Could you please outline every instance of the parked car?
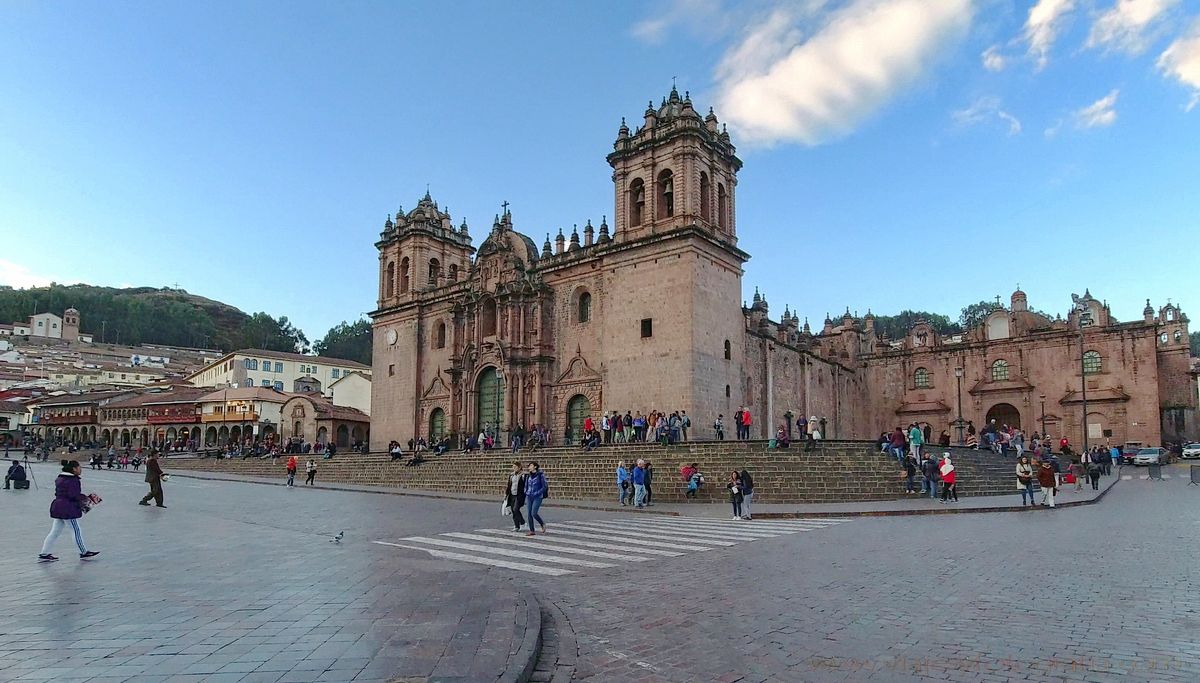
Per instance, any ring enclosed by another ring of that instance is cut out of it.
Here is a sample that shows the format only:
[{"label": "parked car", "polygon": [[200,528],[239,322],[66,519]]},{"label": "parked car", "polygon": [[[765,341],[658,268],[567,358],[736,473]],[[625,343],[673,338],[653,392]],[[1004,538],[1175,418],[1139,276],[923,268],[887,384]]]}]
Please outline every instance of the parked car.
[{"label": "parked car", "polygon": [[1188,443],[1183,446],[1181,457],[1185,459],[1200,458],[1200,443]]},{"label": "parked car", "polygon": [[1145,465],[1163,465],[1169,463],[1169,453],[1165,448],[1153,447],[1151,448],[1142,448],[1136,454],[1134,460],[1134,464],[1138,466]]},{"label": "parked car", "polygon": [[1139,451],[1145,447],[1144,443],[1135,441],[1129,441],[1131,442],[1126,442],[1122,448],[1120,462],[1123,465],[1130,464],[1134,464],[1135,457]]}]

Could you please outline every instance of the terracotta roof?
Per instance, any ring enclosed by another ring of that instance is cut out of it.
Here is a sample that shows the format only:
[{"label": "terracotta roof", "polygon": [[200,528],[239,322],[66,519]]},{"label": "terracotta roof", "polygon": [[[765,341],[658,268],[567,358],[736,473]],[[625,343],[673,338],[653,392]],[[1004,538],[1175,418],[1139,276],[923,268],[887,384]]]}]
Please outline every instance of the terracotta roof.
[{"label": "terracotta roof", "polygon": [[204,402],[219,402],[227,400],[262,400],[272,402],[283,403],[296,394],[287,393],[264,387],[237,387],[239,388],[219,389],[205,394],[197,400]]},{"label": "terracotta roof", "polygon": [[288,400],[299,399],[304,399],[311,402],[319,415],[318,419],[330,419],[360,422],[370,422],[370,416],[356,408],[334,405],[328,398],[312,393],[291,394]]},{"label": "terracotta roof", "polygon": [[126,391],[103,391],[99,392],[90,392],[83,394],[69,394],[47,397],[37,401],[37,405],[41,406],[56,405],[67,405],[95,403],[107,399],[122,395]]},{"label": "terracotta roof", "polygon": [[0,401],[0,413],[24,413],[26,410],[25,405],[21,403],[12,401]]}]

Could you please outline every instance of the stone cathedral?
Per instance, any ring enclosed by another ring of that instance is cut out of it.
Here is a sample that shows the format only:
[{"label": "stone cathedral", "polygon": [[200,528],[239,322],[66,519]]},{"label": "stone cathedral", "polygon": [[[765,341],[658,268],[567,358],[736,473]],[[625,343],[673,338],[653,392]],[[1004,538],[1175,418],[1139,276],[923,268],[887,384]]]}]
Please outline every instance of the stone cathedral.
[{"label": "stone cathedral", "polygon": [[[1133,323],[1118,323],[1103,304],[1089,297],[1097,321],[1084,329],[1076,319],[1052,320],[1028,312],[1023,293],[1014,294],[1011,309],[999,305],[981,329],[945,339],[918,323],[907,340],[887,340],[876,334],[870,314],[830,319],[815,333],[786,308],[778,322],[769,318],[767,300],[757,292],[748,307],[741,301],[743,264],[751,257],[737,246],[736,189],[741,160],[713,111],[703,115],[674,88],[658,107],[648,106],[642,125],[632,131],[623,120],[607,160],[613,171],[613,221],[545,239],[540,250],[505,207],[476,252],[465,221],[458,225],[427,193],[412,210],[387,217],[379,241],[379,288],[373,323],[372,432],[377,443],[472,433],[496,427],[504,438],[512,428],[544,425],[559,443],[567,429],[578,435],[584,418],[607,412],[688,411],[696,438],[712,438],[712,420],[747,405],[754,418],[753,437],[762,439],[789,415],[825,418],[827,438],[874,438],[885,428],[918,420],[944,430],[961,415],[978,423],[996,415],[1031,432],[1038,427],[1081,441],[1086,417],[1078,407],[1082,372],[1095,398],[1086,418],[1088,433],[1114,441],[1137,439],[1149,444],[1196,430],[1196,375],[1188,366],[1186,315],[1172,305]],[[1094,372],[1080,365],[1079,338],[1088,346]]]}]

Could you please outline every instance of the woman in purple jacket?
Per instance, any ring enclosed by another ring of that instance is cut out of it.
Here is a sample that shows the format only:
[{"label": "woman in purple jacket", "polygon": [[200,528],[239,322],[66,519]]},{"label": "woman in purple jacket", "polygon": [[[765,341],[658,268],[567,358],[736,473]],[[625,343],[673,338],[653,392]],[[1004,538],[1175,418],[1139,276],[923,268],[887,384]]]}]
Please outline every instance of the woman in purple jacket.
[{"label": "woman in purple jacket", "polygon": [[66,524],[72,528],[81,559],[87,559],[98,555],[98,551],[88,551],[85,545],[78,519],[82,517],[84,508],[90,504],[89,498],[82,493],[80,476],[81,470],[79,462],[74,460],[63,460],[62,465],[62,472],[55,481],[55,498],[50,507],[50,515],[52,519],[52,527],[44,542],[39,559],[43,562],[51,562],[59,559],[49,552]]}]

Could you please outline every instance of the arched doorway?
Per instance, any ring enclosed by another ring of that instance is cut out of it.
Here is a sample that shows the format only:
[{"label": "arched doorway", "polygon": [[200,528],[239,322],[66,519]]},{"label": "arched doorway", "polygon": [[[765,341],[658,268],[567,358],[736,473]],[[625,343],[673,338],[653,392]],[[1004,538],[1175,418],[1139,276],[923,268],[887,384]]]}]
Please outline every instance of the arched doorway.
[{"label": "arched doorway", "polygon": [[205,435],[205,446],[209,447],[218,445],[217,436],[217,429],[211,426],[207,428]]},{"label": "arched doorway", "polygon": [[294,421],[292,433],[292,437],[300,439],[303,439],[303,430],[301,421],[297,420],[298,421]]},{"label": "arched doorway", "polygon": [[986,414],[985,423],[990,424],[993,419],[999,428],[1005,425],[1015,428],[1021,428],[1021,418],[1018,410],[1010,404],[1004,403],[1000,403],[992,407]]},{"label": "arched doorway", "polygon": [[223,426],[219,428],[217,444],[221,446],[227,445],[229,442],[229,430],[227,426]]},{"label": "arched doorway", "polygon": [[191,431],[191,439],[194,445],[198,448],[201,436],[201,432],[199,427],[193,427]]},{"label": "arched doorway", "polygon": [[485,428],[490,426],[498,433],[501,426],[501,419],[503,412],[503,398],[504,386],[503,379],[495,367],[488,367],[480,375],[477,382],[477,420],[476,429],[481,431]]},{"label": "arched doorway", "polygon": [[336,434],[336,445],[339,447],[349,447],[349,428],[344,424],[342,424],[337,427]]},{"label": "arched doorway", "polygon": [[572,440],[576,440],[580,439],[583,433],[583,427],[585,419],[590,415],[591,409],[590,402],[585,396],[577,394],[568,401],[567,408],[568,425]]},{"label": "arched doorway", "polygon": [[353,443],[357,444],[361,444],[364,437],[364,433],[361,426],[355,426],[352,431],[351,436]]},{"label": "arched doorway", "polygon": [[240,426],[236,426],[231,428],[229,436],[230,440],[240,445],[242,438],[242,430]]},{"label": "arched doorway", "polygon": [[328,442],[328,431],[326,427],[322,426],[317,431],[317,437],[316,439],[317,443],[324,444]]},{"label": "arched doorway", "polygon": [[131,435],[128,429],[121,431],[121,438],[120,445],[124,447],[131,446]]},{"label": "arched doorway", "polygon": [[102,439],[103,445],[111,445],[111,435],[110,430],[106,429],[102,431]]},{"label": "arched doorway", "polygon": [[438,441],[445,435],[445,412],[440,408],[435,408],[431,413],[429,419],[429,427],[428,431],[429,437],[431,443]]}]

